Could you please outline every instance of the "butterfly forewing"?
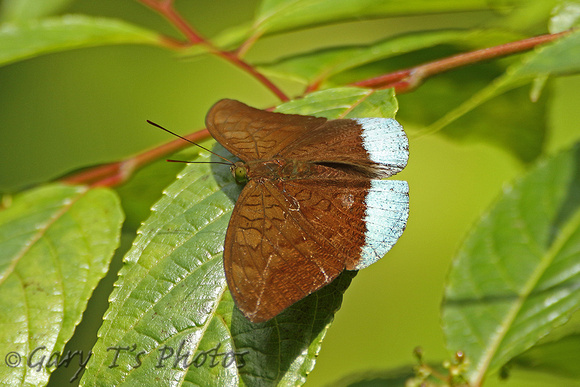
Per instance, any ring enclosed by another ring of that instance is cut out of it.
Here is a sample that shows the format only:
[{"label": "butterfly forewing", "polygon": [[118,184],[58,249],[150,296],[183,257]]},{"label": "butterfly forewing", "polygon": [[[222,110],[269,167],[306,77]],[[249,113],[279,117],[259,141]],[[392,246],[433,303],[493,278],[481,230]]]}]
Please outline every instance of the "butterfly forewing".
[{"label": "butterfly forewing", "polygon": [[266,160],[275,157],[290,144],[305,136],[310,131],[328,121],[324,118],[296,115],[291,115],[269,112],[253,108],[234,100],[225,99],[219,101],[211,108],[206,117],[206,125],[211,135],[230,152],[244,161],[255,160]]},{"label": "butterfly forewing", "polygon": [[314,163],[333,163],[358,167],[358,171],[370,177],[381,178],[388,177],[399,172],[406,166],[408,158],[408,141],[401,125],[395,119],[375,118],[363,118],[361,119],[340,119],[328,121],[324,124],[309,131],[308,136],[304,136],[284,149],[280,154],[281,158],[313,162]]}]

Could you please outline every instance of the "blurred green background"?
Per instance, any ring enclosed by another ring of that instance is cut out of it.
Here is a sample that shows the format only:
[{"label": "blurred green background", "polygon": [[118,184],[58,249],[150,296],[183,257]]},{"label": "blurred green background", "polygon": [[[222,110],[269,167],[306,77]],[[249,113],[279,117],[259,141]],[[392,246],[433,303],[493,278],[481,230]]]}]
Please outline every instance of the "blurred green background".
[{"label": "blurred green background", "polygon": [[[202,127],[206,110],[220,98],[235,98],[257,107],[276,105],[277,100],[259,84],[236,68],[217,58],[205,57],[188,60],[159,48],[140,46],[116,46],[79,50],[41,57],[0,68],[0,191],[11,192],[53,179],[77,168],[120,160],[172,139],[166,134],[146,124],[145,120],[150,119],[184,135]],[[345,296],[343,304],[324,342],[316,367],[306,383],[310,386],[334,385],[337,380],[356,373],[388,370],[413,363],[412,349],[419,344],[424,349],[427,362],[438,362],[449,357],[439,323],[439,310],[446,273],[455,252],[471,226],[500,193],[503,185],[525,170],[525,166],[503,150],[484,144],[457,144],[437,135],[419,137],[411,135],[409,165],[399,176],[409,182],[411,213],[407,229],[399,242],[385,259],[358,274]],[[266,38],[251,51],[251,58],[269,59],[295,52],[329,46],[373,41],[392,35],[414,30],[478,26],[494,16],[486,11],[460,14],[397,18],[341,24]],[[580,120],[577,91],[580,86],[580,76],[557,79],[550,107],[547,154],[567,146],[578,138],[577,124]],[[210,2],[177,1],[177,6],[191,23],[209,38],[226,28],[251,19],[258,0],[218,0]],[[119,18],[178,37],[177,33],[156,14],[132,0],[78,0],[62,12]],[[101,283],[78,331],[68,348],[89,351],[120,261],[117,256],[111,275]],[[554,378],[515,372],[505,385],[560,385]],[[406,105],[403,96],[399,109],[408,113],[420,110],[422,106]],[[287,90],[300,93],[298,85],[278,82]],[[135,230],[127,230],[125,240],[131,241]],[[176,168],[167,165],[169,181]],[[487,385],[499,384],[493,376]],[[75,372],[59,370],[67,375],[64,380]],[[567,380],[564,385],[580,385]]]}]

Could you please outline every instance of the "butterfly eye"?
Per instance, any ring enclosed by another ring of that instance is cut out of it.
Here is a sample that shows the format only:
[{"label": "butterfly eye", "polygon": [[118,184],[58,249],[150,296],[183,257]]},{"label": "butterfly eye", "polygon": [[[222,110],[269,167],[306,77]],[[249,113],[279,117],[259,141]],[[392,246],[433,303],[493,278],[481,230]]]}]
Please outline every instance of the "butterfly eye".
[{"label": "butterfly eye", "polygon": [[244,183],[248,181],[246,168],[243,166],[236,166],[233,171],[233,174],[235,179],[237,183]]}]

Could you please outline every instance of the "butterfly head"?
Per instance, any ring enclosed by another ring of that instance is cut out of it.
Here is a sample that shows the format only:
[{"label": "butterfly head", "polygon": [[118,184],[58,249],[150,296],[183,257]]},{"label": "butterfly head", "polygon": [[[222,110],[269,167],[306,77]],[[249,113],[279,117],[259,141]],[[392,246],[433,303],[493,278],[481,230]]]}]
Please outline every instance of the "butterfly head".
[{"label": "butterfly head", "polygon": [[248,172],[247,169],[246,165],[242,162],[235,162],[231,167],[231,172],[233,176],[237,183],[241,184],[245,183],[249,180],[247,172]]}]

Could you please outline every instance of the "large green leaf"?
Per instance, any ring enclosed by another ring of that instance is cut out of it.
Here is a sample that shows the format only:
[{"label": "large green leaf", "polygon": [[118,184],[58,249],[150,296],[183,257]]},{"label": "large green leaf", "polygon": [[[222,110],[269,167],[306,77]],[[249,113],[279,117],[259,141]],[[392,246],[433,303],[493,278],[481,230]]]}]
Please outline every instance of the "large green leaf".
[{"label": "large green leaf", "polygon": [[[177,385],[190,384],[209,386],[239,385],[302,385],[313,367],[324,336],[355,272],[345,272],[334,282],[297,303],[269,322],[257,324],[251,323],[236,309],[226,284],[222,261],[223,243],[231,212],[242,187],[235,183],[228,166],[216,164],[195,164],[186,167],[178,179],[165,190],[163,198],[154,206],[152,215],[142,226],[132,248],[127,255],[101,329],[94,353],[82,381],[84,386],[105,385],[165,385],[170,381]],[[369,90],[347,88],[317,93],[309,102],[318,104],[317,111],[333,119],[358,107],[361,116],[377,110],[364,111],[363,106],[376,110],[380,101],[375,101],[375,105],[366,103],[375,93]],[[392,91],[382,91],[381,100],[392,117],[396,104]],[[204,151],[196,161],[218,161]],[[305,110],[296,101],[293,107],[281,106],[280,110],[288,109]],[[160,365],[160,355],[169,355],[171,347],[175,353]],[[115,351],[108,348],[126,348],[115,361]],[[190,354],[186,361],[176,361],[176,355]],[[216,146],[217,152],[231,158],[220,146]],[[142,365],[138,367],[137,354]],[[211,357],[220,353],[212,362]]]},{"label": "large green leaf", "polygon": [[61,351],[80,320],[88,300],[97,284],[106,272],[119,240],[120,228],[123,217],[117,197],[110,190],[58,185],[50,185],[18,195],[7,209],[0,211],[0,313],[0,346],[4,351],[3,355],[12,366],[0,366],[0,380],[7,385],[45,385],[54,366],[46,367],[52,353]]},{"label": "large green leaf", "polygon": [[13,22],[20,22],[43,17],[50,15],[63,8],[74,0],[4,0],[0,6],[0,19],[4,22],[8,21]]},{"label": "large green leaf", "polygon": [[65,16],[19,23],[5,23],[0,26],[0,66],[17,61],[34,57],[44,54],[80,48],[117,44],[150,44],[155,45],[160,43],[161,37],[155,33],[119,20],[76,15]]},{"label": "large green leaf", "polygon": [[464,244],[454,262],[447,283],[442,313],[444,331],[447,337],[449,350],[463,350],[471,362],[467,377],[476,387],[487,374],[497,370],[511,359],[531,347],[556,327],[566,322],[580,304],[580,144],[569,150],[561,153],[547,161],[540,163],[512,186],[506,188],[503,195],[488,213],[484,215]]}]

